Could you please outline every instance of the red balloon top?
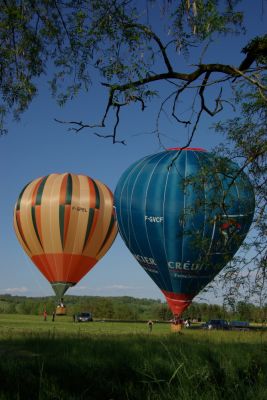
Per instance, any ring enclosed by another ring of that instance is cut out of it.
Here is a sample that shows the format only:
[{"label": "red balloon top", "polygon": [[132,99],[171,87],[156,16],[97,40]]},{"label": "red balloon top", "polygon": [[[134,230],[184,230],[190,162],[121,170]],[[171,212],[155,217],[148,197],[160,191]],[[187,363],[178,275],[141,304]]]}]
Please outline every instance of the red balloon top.
[{"label": "red balloon top", "polygon": [[183,150],[188,151],[188,150],[197,151],[204,152],[208,151],[202,148],[197,148],[189,147],[185,148],[181,147],[173,147],[175,148],[170,148],[166,149],[169,151],[170,150],[175,150],[175,151],[179,150]]}]

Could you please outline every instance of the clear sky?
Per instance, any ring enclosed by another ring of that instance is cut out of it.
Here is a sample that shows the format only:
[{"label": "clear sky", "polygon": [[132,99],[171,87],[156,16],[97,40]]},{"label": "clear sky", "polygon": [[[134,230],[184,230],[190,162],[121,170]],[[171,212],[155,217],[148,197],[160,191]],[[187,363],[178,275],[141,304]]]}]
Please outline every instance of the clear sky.
[{"label": "clear sky", "polygon": [[[131,107],[123,113],[119,130],[121,139],[126,139],[127,145],[113,144],[107,139],[100,139],[85,130],[78,134],[67,132],[67,126],[56,123],[53,119],[71,120],[82,120],[86,122],[97,122],[103,113],[106,97],[106,90],[96,81],[88,94],[83,93],[76,99],[70,102],[63,108],[59,108],[49,94],[45,76],[38,83],[39,94],[19,123],[8,123],[9,134],[0,138],[0,178],[1,182],[0,213],[0,270],[1,274],[0,287],[0,294],[6,293],[30,296],[44,296],[53,294],[51,287],[20,247],[13,229],[13,207],[20,192],[26,183],[38,177],[53,173],[71,172],[84,174],[102,181],[114,192],[119,177],[130,164],[146,155],[160,151],[158,140],[153,134],[147,134],[154,129],[154,118],[159,105],[159,100],[154,101],[146,111],[141,114],[140,107]],[[68,294],[86,295],[115,296],[127,295],[137,297],[163,298],[161,292],[132,256],[118,235],[111,249],[86,276],[73,288],[69,290]],[[222,39],[214,44],[205,61],[239,64],[243,57],[239,52],[253,36],[264,33],[264,19],[266,23],[267,5],[263,18],[254,1],[245,1],[247,10],[246,19],[248,30],[246,34],[226,41]],[[209,128],[214,121],[205,116],[191,146],[210,149],[223,140]],[[166,118],[162,122],[162,131],[174,139],[166,139],[164,143],[168,147],[184,145],[187,135],[181,127]],[[218,118],[224,118],[228,116],[229,109],[220,114]]]}]

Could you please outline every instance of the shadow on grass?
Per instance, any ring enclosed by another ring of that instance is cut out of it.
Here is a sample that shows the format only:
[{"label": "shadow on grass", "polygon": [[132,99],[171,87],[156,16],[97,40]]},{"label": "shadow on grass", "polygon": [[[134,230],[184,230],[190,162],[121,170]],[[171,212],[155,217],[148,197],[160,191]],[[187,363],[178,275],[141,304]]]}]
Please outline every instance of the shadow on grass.
[{"label": "shadow on grass", "polygon": [[208,341],[196,342],[192,337],[169,335],[158,337],[143,335],[135,335],[109,336],[103,335],[80,337],[47,337],[43,335],[33,335],[29,337],[0,340],[0,399],[46,399],[133,400],[161,400],[224,399],[231,398],[243,400],[253,398],[259,400],[267,398],[267,350],[266,345],[243,343],[212,343]]}]

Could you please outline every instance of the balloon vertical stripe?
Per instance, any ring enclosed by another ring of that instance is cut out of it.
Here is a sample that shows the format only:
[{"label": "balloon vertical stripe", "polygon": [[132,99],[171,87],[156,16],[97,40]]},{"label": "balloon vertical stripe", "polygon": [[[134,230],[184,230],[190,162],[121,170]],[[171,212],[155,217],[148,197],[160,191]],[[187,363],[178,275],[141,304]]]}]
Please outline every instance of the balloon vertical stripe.
[{"label": "balloon vertical stripe", "polygon": [[66,204],[66,200],[67,184],[68,174],[67,174],[63,177],[60,189],[60,196],[59,201],[60,205],[64,206]]},{"label": "balloon vertical stripe", "polygon": [[72,178],[71,174],[68,174],[67,178],[66,189],[66,194],[65,203],[66,205],[70,205],[71,204],[72,196]]},{"label": "balloon vertical stripe", "polygon": [[96,196],[95,185],[92,180],[92,179],[88,177],[89,193],[90,193],[89,198],[89,208],[93,210],[94,209],[96,208]]},{"label": "balloon vertical stripe", "polygon": [[32,211],[31,209],[32,214],[32,218],[33,224],[35,231],[37,237],[42,248],[42,244],[41,239],[39,235],[37,224],[36,219],[37,221],[36,215],[36,211],[35,206],[32,206]]},{"label": "balloon vertical stripe", "polygon": [[91,208],[89,208],[88,217],[87,227],[85,237],[83,247],[83,251],[87,243],[89,236],[89,235],[92,230],[93,233],[92,227],[94,219],[95,210]]},{"label": "balloon vertical stripe", "polygon": [[[88,251],[88,246],[92,247],[91,246],[91,242],[92,238],[95,234],[95,230],[99,219],[99,210],[97,209],[92,209],[92,219],[90,218],[89,222],[88,220],[88,225],[91,224],[88,227],[89,232],[86,234],[87,238],[84,244],[83,249],[86,254]],[[90,253],[90,248],[89,251]]]},{"label": "balloon vertical stripe", "polygon": [[90,180],[92,181],[95,191],[95,208],[98,209],[100,208],[100,196],[99,189],[96,183],[93,179]]},{"label": "balloon vertical stripe", "polygon": [[21,199],[25,190],[28,185],[26,185],[22,190],[18,198],[16,205],[16,210],[19,211],[20,209],[20,207]]},{"label": "balloon vertical stripe", "polygon": [[114,215],[112,215],[111,218],[109,227],[105,238],[97,254],[98,256],[99,254],[107,242],[110,237],[114,224]]},{"label": "balloon vertical stripe", "polygon": [[15,230],[20,242],[26,253],[30,256],[30,249],[28,244],[24,236],[21,225],[20,215],[20,211],[16,211],[14,214],[14,219],[16,222],[15,226]]},{"label": "balloon vertical stripe", "polygon": [[[147,178],[145,186],[146,186],[146,190],[144,200],[144,210],[146,216],[150,215],[150,209],[149,202],[151,195],[156,197],[156,192],[158,191],[158,187],[154,185],[153,175],[155,174],[157,169],[160,168],[161,162],[165,165],[164,160],[167,156],[164,152],[154,163],[152,166],[153,168],[150,174]],[[153,251],[154,247],[151,242],[152,242],[154,235],[154,231],[149,230],[151,227],[145,223],[144,228],[145,226],[145,234],[147,242],[149,246],[151,258],[155,260],[155,255]],[[172,287],[170,278],[164,271],[157,267],[157,272],[163,285],[171,288]],[[163,233],[164,227],[164,223],[163,221],[162,229],[158,230],[157,228],[157,234],[159,234],[161,238]],[[160,205],[159,212],[164,212],[163,207],[164,209],[164,204]],[[149,193],[151,193],[150,195],[149,197]],[[164,258],[164,253],[163,256]]]},{"label": "balloon vertical stripe", "polygon": [[65,205],[60,204],[59,207],[59,216],[60,234],[61,238],[62,248],[64,248],[64,242],[66,229],[65,212]]},{"label": "balloon vertical stripe", "polygon": [[32,202],[32,206],[33,208],[36,204],[36,199],[38,190],[42,181],[42,179],[40,179],[39,182],[38,181],[33,191],[32,195],[32,199],[31,204]]},{"label": "balloon vertical stripe", "polygon": [[34,204],[38,205],[41,205],[41,201],[44,188],[45,184],[47,180],[48,176],[47,176],[43,178],[42,179],[42,180],[38,186],[37,194],[36,199],[36,203]]}]

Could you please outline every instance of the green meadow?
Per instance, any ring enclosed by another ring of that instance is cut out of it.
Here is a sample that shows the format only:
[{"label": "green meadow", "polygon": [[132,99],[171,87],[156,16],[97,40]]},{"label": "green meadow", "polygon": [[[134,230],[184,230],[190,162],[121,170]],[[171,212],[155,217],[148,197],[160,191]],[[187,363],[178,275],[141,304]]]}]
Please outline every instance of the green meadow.
[{"label": "green meadow", "polygon": [[149,333],[146,323],[93,322],[87,323],[74,323],[71,317],[57,317],[54,323],[50,318],[45,322],[41,316],[8,315],[0,314],[0,399],[75,399],[131,400],[222,399],[250,399],[265,400],[267,396],[267,331],[207,331],[200,329],[183,329],[181,334],[171,332],[170,325],[162,323],[154,324],[152,333]]}]

